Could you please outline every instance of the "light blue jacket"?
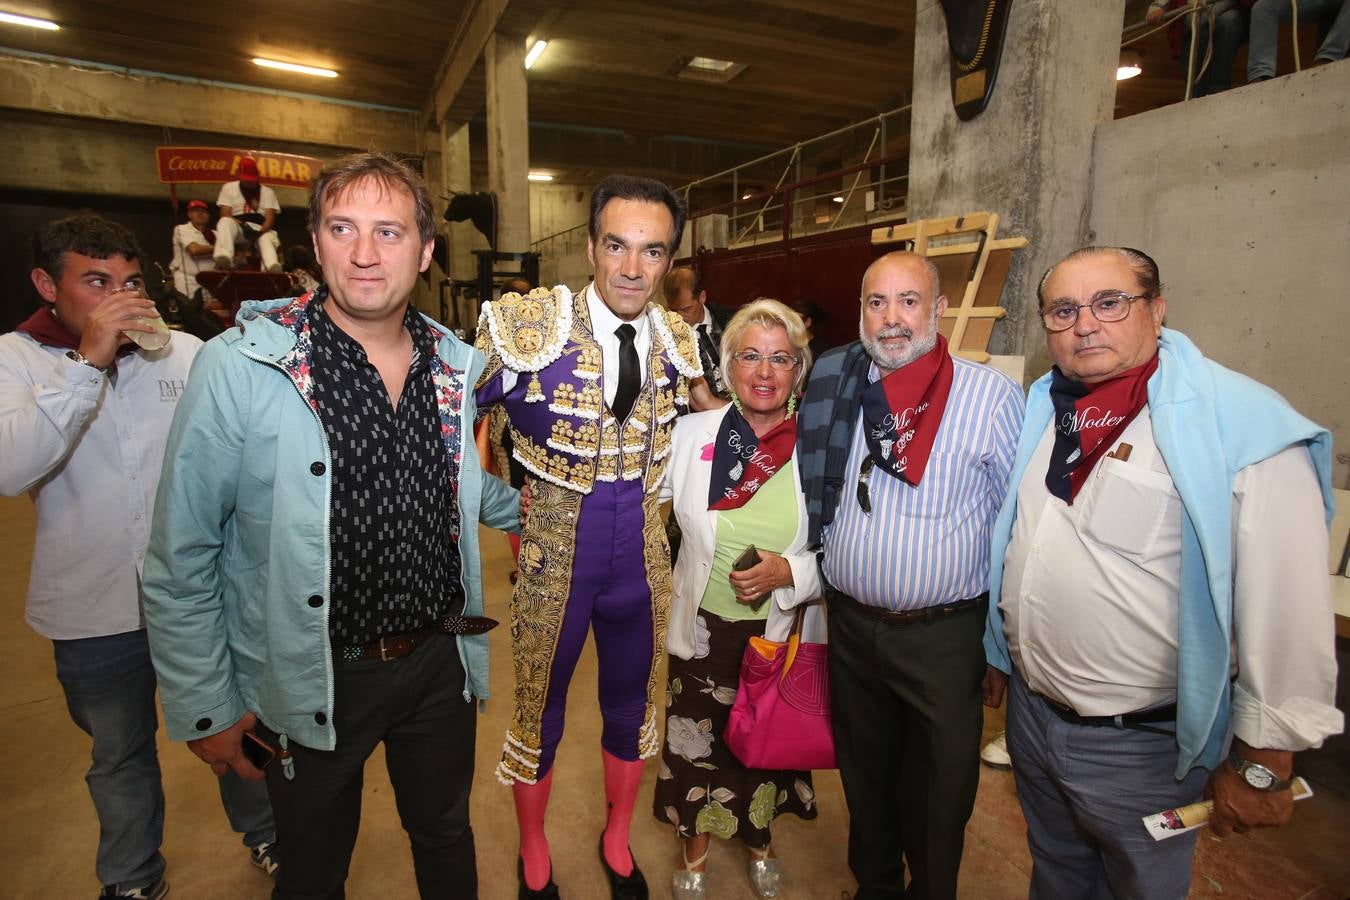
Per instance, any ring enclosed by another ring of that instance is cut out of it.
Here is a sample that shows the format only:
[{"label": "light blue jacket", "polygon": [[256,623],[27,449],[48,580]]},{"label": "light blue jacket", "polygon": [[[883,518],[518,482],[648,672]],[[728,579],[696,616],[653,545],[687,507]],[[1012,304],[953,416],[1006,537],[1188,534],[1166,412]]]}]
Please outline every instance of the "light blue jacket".
[{"label": "light blue jacket", "polygon": [[[195,360],[170,433],[144,571],[145,612],[168,733],[175,741],[202,738],[230,727],[248,709],[273,730],[312,749],[333,750],[333,656],[329,641],[331,457],[312,397],[307,297],[244,304],[236,326],[207,343]],[[482,355],[430,320],[424,320],[438,336],[437,353],[445,365],[433,368],[444,439],[458,459],[459,542],[466,615],[482,615],[478,522],[505,530],[517,530],[518,493],[482,471],[473,438],[475,382],[485,363]],[[487,635],[457,637],[466,674],[465,700],[488,698]]]},{"label": "light blue jacket", "polygon": [[[1228,734],[1231,705],[1230,678],[1234,563],[1232,541],[1232,489],[1237,472],[1300,443],[1307,447],[1317,472],[1329,523],[1333,510],[1330,433],[1297,413],[1277,392],[1204,358],[1198,348],[1182,333],[1164,328],[1159,345],[1159,366],[1148,382],[1148,405],[1156,444],[1171,475],[1183,506],[1178,661],[1178,780],[1195,765],[1213,769],[1221,760]],[[989,616],[984,642],[989,664],[1009,673],[1011,667],[999,604],[1004,559],[1016,516],[1017,485],[1026,477],[1044,477],[1025,470],[1052,417],[1049,372],[1031,386],[1010,488],[993,530]]]}]

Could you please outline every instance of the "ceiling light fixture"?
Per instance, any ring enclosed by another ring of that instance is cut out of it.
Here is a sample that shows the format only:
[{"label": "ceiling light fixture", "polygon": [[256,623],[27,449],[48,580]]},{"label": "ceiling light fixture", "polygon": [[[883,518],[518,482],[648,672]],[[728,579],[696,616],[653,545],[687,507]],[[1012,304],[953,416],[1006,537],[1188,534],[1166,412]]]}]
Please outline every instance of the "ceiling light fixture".
[{"label": "ceiling light fixture", "polygon": [[264,58],[253,58],[251,62],[261,67],[320,77],[337,78],[339,73],[331,69],[315,67],[272,60]]},{"label": "ceiling light fixture", "polygon": [[842,196],[833,196],[832,201],[836,203],[841,203],[841,204],[845,202],[845,198]]},{"label": "ceiling light fixture", "polygon": [[1116,80],[1121,81],[1136,77],[1142,73],[1142,54],[1134,48],[1125,48],[1121,52],[1116,75]]},{"label": "ceiling light fixture", "polygon": [[60,31],[60,27],[56,22],[9,13],[0,12],[0,22],[52,31]]},{"label": "ceiling light fixture", "polygon": [[533,182],[550,182],[554,180],[554,175],[542,172],[529,172],[527,175],[527,180]]},{"label": "ceiling light fixture", "polygon": [[729,82],[747,68],[747,64],[699,56],[680,60],[674,73],[677,77],[719,83]]},{"label": "ceiling light fixture", "polygon": [[549,43],[545,40],[539,39],[534,42],[527,54],[524,61],[524,68],[528,70],[535,64],[542,55]]}]

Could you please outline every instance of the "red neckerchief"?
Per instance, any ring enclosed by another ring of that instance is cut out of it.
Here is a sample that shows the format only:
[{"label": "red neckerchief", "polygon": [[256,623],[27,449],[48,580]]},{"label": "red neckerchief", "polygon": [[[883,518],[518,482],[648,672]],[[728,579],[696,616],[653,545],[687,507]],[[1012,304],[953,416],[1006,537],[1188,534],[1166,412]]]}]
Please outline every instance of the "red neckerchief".
[{"label": "red neckerchief", "polygon": [[71,350],[79,350],[80,338],[55,316],[51,305],[45,303],[30,316],[16,327],[14,331],[26,333],[40,344]]},{"label": "red neckerchief", "polygon": [[736,509],[745,505],[765,482],[788,463],[794,451],[796,441],[797,419],[795,414],[775,426],[762,438],[758,436],[738,409],[733,405],[723,418],[713,449],[708,508],[712,510]]},{"label": "red neckerchief", "polygon": [[1110,379],[1093,384],[1087,384],[1069,379],[1057,367],[1053,367],[1050,395],[1054,408],[1055,439],[1046,476],[1046,485],[1051,493],[1071,505],[1098,460],[1116,441],[1147,402],[1147,382],[1159,364],[1156,353],[1149,361]]},{"label": "red neckerchief", "polygon": [[939,334],[934,347],[927,353],[868,386],[861,396],[864,432],[871,455],[879,467],[914,487],[919,484],[930,456],[953,382],[954,368],[945,338]]}]

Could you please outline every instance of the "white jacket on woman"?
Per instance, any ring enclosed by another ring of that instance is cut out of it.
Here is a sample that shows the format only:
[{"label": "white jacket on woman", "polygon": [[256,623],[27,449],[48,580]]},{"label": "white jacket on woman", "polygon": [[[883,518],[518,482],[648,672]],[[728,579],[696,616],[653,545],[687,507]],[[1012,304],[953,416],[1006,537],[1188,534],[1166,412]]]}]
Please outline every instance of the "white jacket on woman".
[{"label": "white jacket on woman", "polygon": [[[711,575],[718,511],[707,509],[712,464],[711,453],[704,449],[714,442],[729,407],[686,415],[678,421],[673,433],[671,453],[661,490],[661,499],[674,499],[673,511],[682,530],[682,542],[673,574],[673,592],[666,642],[668,652],[685,660],[695,656],[698,642],[696,622],[699,605]],[[791,459],[791,475],[794,481],[798,526],[795,536],[782,554],[791,567],[794,585],[773,590],[764,637],[775,642],[787,640],[797,605],[821,598],[821,583],[816,555],[806,551],[807,519],[796,453]],[[803,641],[819,642],[827,640],[823,601],[808,605],[803,620]]]}]

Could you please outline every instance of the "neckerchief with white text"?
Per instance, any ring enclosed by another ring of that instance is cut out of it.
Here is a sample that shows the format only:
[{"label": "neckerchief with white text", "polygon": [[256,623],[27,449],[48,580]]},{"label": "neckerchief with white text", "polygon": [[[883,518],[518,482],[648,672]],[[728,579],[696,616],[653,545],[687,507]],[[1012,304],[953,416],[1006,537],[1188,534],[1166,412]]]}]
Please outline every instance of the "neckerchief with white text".
[{"label": "neckerchief with white text", "polygon": [[1156,353],[1148,362],[1102,382],[1087,384],[1069,379],[1055,366],[1049,393],[1054,407],[1055,440],[1046,475],[1046,487],[1070,506],[1098,460],[1117,439],[1147,402],[1147,381],[1159,364]]},{"label": "neckerchief with white text", "polygon": [[925,471],[953,382],[954,368],[945,338],[939,334],[935,346],[927,353],[868,386],[861,395],[864,433],[870,453],[876,464],[895,477],[917,487]]},{"label": "neckerchief with white text", "polygon": [[792,458],[796,442],[797,418],[795,414],[776,425],[764,437],[759,437],[738,409],[732,405],[723,419],[713,446],[708,508],[712,510],[726,510],[740,508],[751,499],[760,487]]}]

